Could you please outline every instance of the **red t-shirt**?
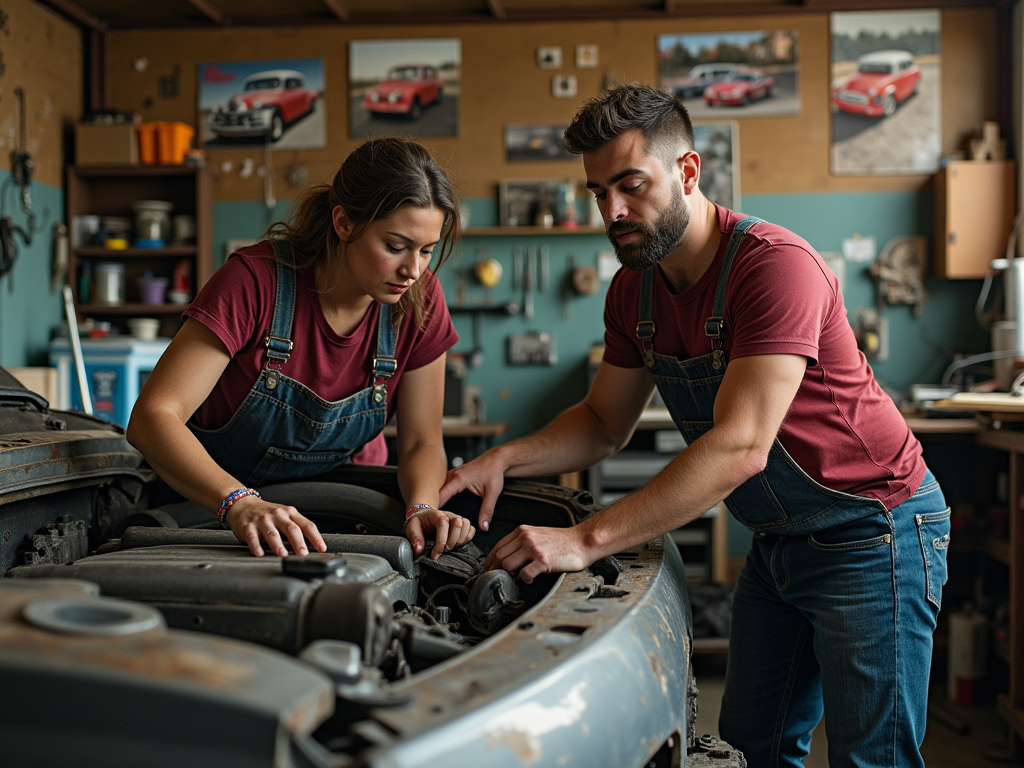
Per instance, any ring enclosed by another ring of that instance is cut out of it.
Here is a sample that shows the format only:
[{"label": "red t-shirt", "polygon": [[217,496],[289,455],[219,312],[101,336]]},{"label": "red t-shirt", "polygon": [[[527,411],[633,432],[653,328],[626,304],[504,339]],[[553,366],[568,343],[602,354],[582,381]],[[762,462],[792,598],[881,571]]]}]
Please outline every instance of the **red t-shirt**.
[{"label": "red t-shirt", "polygon": [[[723,346],[727,359],[766,354],[796,354],[808,358],[806,373],[778,434],[783,447],[813,479],[830,489],[881,500],[889,510],[913,496],[926,471],[919,444],[889,396],[880,389],[864,356],[857,348],[836,277],[809,244],[784,228],[766,222],[756,224],[747,234],[733,262],[726,285]],[[655,352],[684,359],[711,353],[711,341],[704,333],[705,320],[712,315],[713,300],[729,239],[741,215],[716,205],[721,241],[714,261],[698,282],[680,295],[672,295],[660,269],[655,270],[654,292]],[[611,282],[605,306],[606,342],[605,361],[620,367],[643,367],[641,348],[636,336],[642,272],[620,269]]]},{"label": "red t-shirt", "polygon": [[[276,268],[270,243],[264,241],[233,254],[202,289],[183,317],[192,317],[214,332],[226,347],[232,358],[211,393],[192,417],[197,427],[214,430],[226,424],[250,391],[266,361],[265,337],[270,333],[277,285]],[[344,399],[372,385],[372,359],[376,351],[379,304],[372,303],[361,323],[349,336],[338,336],[326,321],[315,286],[312,268],[296,272],[296,295],[292,331],[294,348],[282,371],[328,401]],[[437,277],[428,270],[421,276],[427,317],[425,330],[420,330],[411,316],[406,316],[399,328],[396,347],[397,371],[386,383],[388,394],[387,418],[394,416],[397,389],[404,371],[422,367],[438,358],[458,341]],[[386,464],[388,455],[383,435],[379,435],[353,456],[354,464]]]}]

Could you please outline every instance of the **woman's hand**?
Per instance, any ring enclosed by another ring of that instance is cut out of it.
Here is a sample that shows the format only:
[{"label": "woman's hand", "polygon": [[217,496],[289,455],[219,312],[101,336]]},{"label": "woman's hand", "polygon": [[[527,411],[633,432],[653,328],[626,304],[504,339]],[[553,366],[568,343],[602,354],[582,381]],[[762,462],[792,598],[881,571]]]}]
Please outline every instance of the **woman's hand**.
[{"label": "woman's hand", "polygon": [[419,510],[409,517],[405,524],[404,531],[412,546],[414,554],[418,556],[423,552],[425,545],[425,534],[433,531],[435,540],[430,556],[434,560],[447,549],[451,549],[472,540],[476,532],[469,520],[456,514],[432,508]]},{"label": "woman's hand", "polygon": [[271,552],[281,558],[288,555],[282,535],[286,536],[295,554],[308,555],[307,538],[318,552],[325,552],[327,547],[315,524],[303,516],[293,507],[265,501],[256,496],[247,496],[235,502],[227,512],[225,519],[238,540],[248,545],[253,555],[258,557],[264,554],[260,541],[264,541]]}]

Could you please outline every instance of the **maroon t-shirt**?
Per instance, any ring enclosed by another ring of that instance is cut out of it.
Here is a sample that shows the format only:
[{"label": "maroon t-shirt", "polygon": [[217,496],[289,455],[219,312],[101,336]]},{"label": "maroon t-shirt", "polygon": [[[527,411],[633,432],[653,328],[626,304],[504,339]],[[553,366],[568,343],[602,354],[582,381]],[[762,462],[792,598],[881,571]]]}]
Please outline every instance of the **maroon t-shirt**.
[{"label": "maroon t-shirt", "polygon": [[[926,471],[919,444],[893,402],[878,386],[865,357],[857,348],[836,277],[808,243],[782,227],[765,222],[756,224],[747,234],[733,262],[726,285],[723,348],[728,359],[767,354],[796,354],[808,358],[806,373],[778,434],[783,447],[814,480],[831,489],[880,500],[889,510],[913,496]],[[711,341],[704,333],[705,320],[711,317],[714,297],[728,241],[741,215],[716,205],[721,241],[713,263],[697,283],[679,295],[672,295],[660,269],[655,270],[654,292],[655,352],[684,359],[711,353]],[[641,348],[636,335],[642,272],[620,269],[611,282],[605,307],[606,341],[605,361],[620,367],[643,367]]]},{"label": "maroon t-shirt", "polygon": [[[209,396],[193,416],[194,423],[202,429],[216,429],[226,424],[250,391],[266,362],[265,337],[270,333],[277,283],[276,268],[270,243],[264,241],[234,253],[203,288],[183,316],[194,318],[215,333],[225,346],[232,358]],[[296,295],[292,332],[294,348],[281,372],[305,385],[326,401],[338,401],[372,385],[372,359],[376,351],[379,304],[373,302],[358,327],[348,337],[336,334],[325,319],[315,286],[312,268],[296,272]],[[437,277],[427,269],[421,277],[427,318],[425,330],[419,329],[410,314],[405,317],[398,331],[396,351],[397,370],[387,382],[389,421],[397,404],[396,393],[404,371],[419,368],[435,360],[458,341]],[[354,464],[386,464],[388,450],[381,434],[353,456]]]}]

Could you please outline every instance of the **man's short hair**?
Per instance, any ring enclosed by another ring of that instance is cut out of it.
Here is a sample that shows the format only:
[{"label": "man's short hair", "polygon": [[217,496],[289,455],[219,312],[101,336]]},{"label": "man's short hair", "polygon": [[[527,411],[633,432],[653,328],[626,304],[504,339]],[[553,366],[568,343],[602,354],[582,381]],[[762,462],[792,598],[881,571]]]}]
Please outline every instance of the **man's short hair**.
[{"label": "man's short hair", "polygon": [[588,99],[579,110],[564,134],[566,147],[572,154],[581,154],[597,150],[628,131],[639,130],[643,136],[649,154],[659,156],[669,168],[674,162],[679,145],[683,145],[684,151],[692,151],[694,147],[693,129],[687,110],[678,98],[664,91],[642,84],[618,85],[602,96]]}]

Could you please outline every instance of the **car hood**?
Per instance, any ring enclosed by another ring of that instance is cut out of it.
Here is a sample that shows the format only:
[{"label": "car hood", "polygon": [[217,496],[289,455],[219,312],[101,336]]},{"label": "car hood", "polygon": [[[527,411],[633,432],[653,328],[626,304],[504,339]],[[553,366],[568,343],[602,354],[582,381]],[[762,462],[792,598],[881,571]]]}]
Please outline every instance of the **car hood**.
[{"label": "car hood", "polygon": [[423,84],[422,80],[411,81],[409,80],[400,80],[396,81],[386,81],[370,89],[371,91],[375,91],[382,96],[386,96],[395,91],[403,92],[416,90]]},{"label": "car hood", "polygon": [[857,73],[842,83],[841,88],[866,93],[873,89],[878,91],[892,82],[894,78],[892,74],[870,73]]},{"label": "car hood", "polygon": [[275,90],[259,90],[255,91],[247,91],[243,94],[236,95],[231,100],[231,104],[251,109],[256,101],[265,102],[276,100],[280,95],[281,91]]},{"label": "car hood", "polygon": [[731,92],[737,90],[749,90],[750,84],[743,81],[724,81],[710,85],[707,90],[709,90],[715,93]]}]

